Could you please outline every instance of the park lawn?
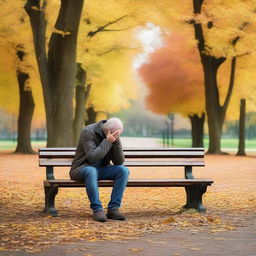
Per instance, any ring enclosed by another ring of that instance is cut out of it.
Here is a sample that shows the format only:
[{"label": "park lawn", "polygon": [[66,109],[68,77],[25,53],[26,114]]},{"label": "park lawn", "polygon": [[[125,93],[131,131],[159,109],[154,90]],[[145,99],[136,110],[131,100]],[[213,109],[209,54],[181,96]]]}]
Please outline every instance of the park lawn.
[{"label": "park lawn", "polygon": [[[227,149],[234,149],[234,150],[238,148],[238,139],[234,138],[224,138],[221,140],[221,144],[222,148]],[[171,145],[171,140],[169,141],[169,145],[175,147],[191,147],[192,142],[190,138],[174,138],[174,143],[175,144]],[[0,140],[0,150],[15,150],[16,145],[16,141],[8,140]],[[246,140],[246,149],[255,149],[256,151],[256,140]],[[32,140],[32,145],[35,149],[39,147],[43,147],[46,146],[46,141],[40,141]],[[207,137],[204,140],[204,148],[208,148],[209,141]],[[162,145],[162,139],[156,138],[155,138],[158,142],[161,147]]]},{"label": "park lawn", "polygon": [[[64,244],[80,241],[92,241],[131,238],[130,239],[138,238],[141,234],[171,230],[187,230],[196,235],[199,232],[209,232],[213,237],[221,239],[222,232],[230,232],[238,227],[249,225],[255,220],[256,195],[255,178],[256,157],[239,157],[231,155],[206,155],[206,167],[195,168],[194,175],[198,178],[210,178],[214,180],[214,184],[210,186],[203,198],[203,202],[207,209],[207,213],[202,214],[192,211],[180,212],[181,207],[185,202],[184,188],[127,188],[123,197],[122,212],[128,217],[124,222],[110,221],[106,223],[97,223],[92,220],[92,215],[84,188],[69,189],[60,189],[56,199],[56,204],[59,211],[60,217],[54,218],[47,216],[43,213],[44,199],[43,181],[45,177],[45,169],[38,166],[38,155],[12,154],[4,150],[0,156],[0,194],[0,217],[0,250],[24,250],[31,253],[42,251],[55,245]],[[183,168],[164,168],[131,168],[130,179],[155,179],[178,178],[183,177]],[[105,209],[110,196],[111,188],[100,188],[101,200]],[[69,168],[59,168],[55,172],[56,178],[67,178]]]},{"label": "park lawn", "polygon": [[[17,143],[16,141],[10,140],[0,140],[0,150],[15,150]],[[46,141],[42,140],[40,141],[32,140],[32,147],[34,148],[41,147],[45,147],[46,145]]]},{"label": "park lawn", "polygon": [[[227,149],[237,149],[238,147],[238,139],[234,138],[222,138],[221,143],[221,147]],[[173,143],[173,145],[171,145],[171,140],[169,141],[169,145],[175,147],[191,147],[192,144],[192,140],[189,138],[174,138]],[[247,140],[245,141],[246,149],[256,149],[256,140]],[[207,148],[208,148],[209,143],[209,139],[205,137],[204,142],[204,147]],[[162,142],[162,140],[158,140],[160,141],[161,144]]]}]

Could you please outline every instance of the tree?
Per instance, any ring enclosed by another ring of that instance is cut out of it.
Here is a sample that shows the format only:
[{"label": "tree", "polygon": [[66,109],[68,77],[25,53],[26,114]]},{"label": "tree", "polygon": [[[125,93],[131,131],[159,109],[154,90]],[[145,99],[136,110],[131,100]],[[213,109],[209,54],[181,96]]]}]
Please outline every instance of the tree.
[{"label": "tree", "polygon": [[[135,25],[138,21],[134,21],[129,12],[126,16],[127,11],[123,5],[125,1],[120,4],[115,1],[109,1],[107,6],[102,6],[99,1],[88,2],[87,11],[82,18],[78,48],[78,60],[81,64],[87,75],[87,83],[92,85],[86,106],[88,119],[86,123],[94,122],[97,118],[97,114],[101,112],[113,113],[130,106],[129,100],[136,98],[136,80],[132,65],[133,59],[138,50],[138,43],[135,39],[136,34]],[[107,16],[98,15],[99,12],[107,11],[110,8],[116,11]],[[135,38],[134,39],[131,45],[131,38]]]},{"label": "tree", "polygon": [[77,63],[76,81],[75,90],[75,101],[76,105],[75,110],[75,115],[73,123],[73,136],[74,140],[72,144],[77,145],[79,139],[80,133],[84,123],[85,119],[85,106],[90,92],[91,86],[90,84],[86,86],[85,87],[86,79],[86,71],[81,67],[81,63]]},{"label": "tree", "polygon": [[83,6],[83,0],[77,0],[75,6],[71,0],[62,0],[57,20],[55,26],[55,30],[51,33],[48,54],[46,48],[46,11],[47,1],[33,0],[28,0],[25,5],[25,9],[29,17],[33,34],[35,51],[39,71],[43,90],[46,114],[47,134],[47,146],[73,146],[72,128],[73,118],[73,88],[76,72],[76,51],[77,37],[80,19]]},{"label": "tree", "polygon": [[[31,146],[30,136],[32,119],[35,107],[32,91],[32,84],[36,92],[37,85],[35,68],[33,68],[34,60],[31,56],[32,44],[31,36],[28,29],[28,22],[25,16],[25,13],[22,8],[22,2],[2,2],[0,8],[2,21],[0,33],[1,41],[0,47],[2,59],[1,63],[0,76],[1,97],[0,102],[1,107],[11,114],[18,115],[18,134],[17,147],[15,152],[20,153],[34,153]],[[18,90],[13,87],[13,83],[16,87],[18,82]],[[17,82],[12,80],[16,76]],[[16,94],[20,97],[18,101]]]},{"label": "tree", "polygon": [[201,116],[197,114],[191,115],[189,115],[189,118],[191,123],[192,143],[192,147],[203,147],[204,145],[204,128],[205,114],[204,112]]},{"label": "tree", "polygon": [[[18,129],[18,137],[17,146],[15,152],[16,153],[26,153],[30,154],[35,153],[32,148],[31,143],[30,137],[31,131],[31,126],[32,118],[35,106],[35,105],[31,89],[30,88],[26,88],[26,83],[29,78],[29,74],[25,72],[18,68],[17,73],[17,78],[19,86],[20,104],[19,108]],[[17,47],[17,55],[20,61],[23,62],[25,53],[23,47],[21,45]]]},{"label": "tree", "polygon": [[239,145],[237,155],[241,155],[245,156],[245,129],[246,111],[246,101],[245,99],[241,99],[240,106],[240,112],[239,129]]},{"label": "tree", "polygon": [[153,112],[166,115],[172,112],[177,112],[189,117],[192,127],[192,146],[197,147],[203,146],[204,109],[203,93],[203,76],[198,56],[195,51],[196,48],[194,42],[188,40],[189,35],[186,36],[173,32],[170,36],[166,37],[165,46],[151,54],[148,62],[143,65],[140,69],[140,73],[146,85],[149,89],[149,93],[146,99],[147,105]]},{"label": "tree", "polygon": [[[210,140],[208,153],[221,153],[221,147],[220,143],[221,135],[226,114],[233,90],[234,85],[237,56],[239,56],[237,49],[239,40],[245,36],[244,32],[252,20],[253,9],[249,2],[239,3],[239,6],[234,5],[231,1],[225,2],[226,8],[229,8],[225,16],[221,10],[225,9],[222,1],[217,1],[213,2],[205,0],[193,0],[193,11],[195,16],[190,22],[194,27],[195,37],[198,42],[198,48],[204,72],[205,98],[207,116]],[[220,67],[228,58],[231,58],[230,78],[229,85],[223,104],[221,104],[217,78],[217,74]],[[214,46],[213,42],[217,41],[212,38],[218,34],[217,39],[223,38]],[[248,53],[248,49],[243,49],[242,55]],[[222,28],[218,30],[218,24]]]}]

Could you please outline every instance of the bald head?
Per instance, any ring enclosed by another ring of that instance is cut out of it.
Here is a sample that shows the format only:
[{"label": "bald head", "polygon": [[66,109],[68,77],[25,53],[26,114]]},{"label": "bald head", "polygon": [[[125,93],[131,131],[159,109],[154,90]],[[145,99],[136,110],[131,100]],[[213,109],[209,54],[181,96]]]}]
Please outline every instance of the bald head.
[{"label": "bald head", "polygon": [[117,130],[120,130],[121,133],[123,130],[123,126],[122,121],[118,118],[111,118],[109,119],[103,124],[103,128],[106,133],[109,131],[112,133]]}]

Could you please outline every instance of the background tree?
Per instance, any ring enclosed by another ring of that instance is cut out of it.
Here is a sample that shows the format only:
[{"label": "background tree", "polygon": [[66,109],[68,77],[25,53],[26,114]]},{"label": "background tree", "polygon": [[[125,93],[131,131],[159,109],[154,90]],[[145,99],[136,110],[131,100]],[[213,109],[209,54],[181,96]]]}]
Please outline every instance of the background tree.
[{"label": "background tree", "polygon": [[[30,87],[26,87],[27,80],[29,79],[29,74],[25,72],[20,69],[17,69],[17,78],[19,86],[20,104],[19,108],[18,129],[18,133],[17,146],[15,152],[16,153],[35,153],[32,148],[31,143],[30,137],[31,131],[31,124],[35,105],[32,93]],[[23,62],[25,53],[23,48],[21,44],[17,46],[17,50],[16,52],[20,62]]]},{"label": "background tree", "polygon": [[76,79],[75,86],[75,112],[73,124],[73,137],[74,139],[73,144],[76,145],[79,139],[80,133],[85,121],[85,105],[89,96],[91,85],[86,85],[86,71],[81,67],[81,63],[77,63]]},{"label": "background tree", "polygon": [[77,37],[80,19],[83,6],[83,0],[77,0],[75,6],[71,0],[62,0],[59,10],[58,17],[55,24],[55,30],[51,33],[48,52],[46,48],[46,11],[47,1],[36,1],[28,0],[25,5],[25,9],[29,16],[34,39],[35,52],[43,90],[44,96],[47,125],[47,146],[69,146],[73,145],[72,127],[73,121],[73,89],[76,72],[76,55]]},{"label": "background tree", "polygon": [[[32,86],[37,92],[37,75],[36,70],[32,67],[35,63],[32,52],[32,38],[29,32],[29,25],[22,7],[22,2],[12,3],[14,2],[2,2],[0,8],[0,14],[2,19],[0,33],[1,43],[0,45],[2,56],[0,72],[0,87],[2,88],[0,101],[1,107],[8,112],[18,116],[18,134],[17,147],[15,152],[20,153],[33,153],[30,138],[31,124],[35,106],[32,91]],[[17,82],[13,81],[14,76],[16,76]],[[36,114],[38,119],[38,110]],[[18,90],[13,87],[17,86]],[[19,94],[19,99],[16,98]]]},{"label": "background tree", "polygon": [[[113,113],[122,109],[126,109],[130,106],[129,102],[136,97],[136,91],[137,82],[132,65],[134,57],[140,49],[136,40],[136,36],[138,21],[133,19],[131,12],[125,9],[125,0],[121,3],[114,1],[109,1],[107,6],[102,6],[99,1],[90,1],[85,9],[81,23],[78,45],[78,60],[83,68],[86,72],[87,78],[87,83],[91,85],[90,94],[86,106],[88,119],[85,123],[96,122],[98,113]],[[116,10],[107,16],[99,15],[100,12],[108,11],[110,9]]]},{"label": "background tree", "polygon": [[188,40],[189,35],[186,37],[173,32],[165,39],[165,46],[157,50],[150,55],[149,61],[140,68],[140,73],[146,85],[149,89],[149,93],[146,99],[147,105],[153,112],[167,115],[172,112],[179,113],[190,118],[192,129],[192,146],[203,146],[204,109],[204,105],[203,76],[199,58],[195,50],[196,46],[194,41]]},{"label": "background tree", "polygon": [[240,104],[240,111],[239,128],[239,143],[237,155],[246,155],[245,152],[245,131],[246,109],[246,101],[245,99],[241,99]]},{"label": "background tree", "polygon": [[[235,80],[235,72],[237,56],[249,53],[248,52],[248,44],[246,48],[239,46],[240,41],[246,41],[251,38],[251,31],[255,18],[252,1],[240,2],[234,5],[233,1],[221,1],[193,0],[193,8],[194,16],[190,21],[194,27],[195,37],[198,42],[198,48],[204,72],[205,98],[209,132],[209,136],[210,140],[208,153],[221,153],[221,148],[220,141],[223,126],[227,110],[231,97]],[[217,74],[220,67],[228,58],[231,58],[230,78],[227,92],[223,104],[220,103],[220,96],[217,79]],[[248,37],[245,33],[248,32]],[[223,10],[229,10],[224,12]]]}]

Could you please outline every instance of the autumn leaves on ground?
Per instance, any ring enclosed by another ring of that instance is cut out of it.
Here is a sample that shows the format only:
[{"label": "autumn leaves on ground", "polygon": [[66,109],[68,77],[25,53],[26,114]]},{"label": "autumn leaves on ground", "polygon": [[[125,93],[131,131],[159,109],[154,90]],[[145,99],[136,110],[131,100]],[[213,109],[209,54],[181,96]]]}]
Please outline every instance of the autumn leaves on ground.
[{"label": "autumn leaves on ground", "polygon": [[[28,252],[35,252],[43,250],[57,244],[71,243],[73,241],[93,241],[111,239],[135,238],[142,234],[154,232],[161,232],[172,229],[188,230],[193,233],[202,232],[207,232],[214,235],[220,232],[231,232],[237,227],[249,225],[255,216],[256,199],[255,172],[255,157],[238,157],[230,155],[212,156],[206,156],[206,168],[195,168],[194,173],[196,178],[213,178],[214,184],[208,190],[203,199],[204,204],[207,208],[207,213],[201,214],[192,211],[180,212],[180,208],[184,203],[185,197],[184,188],[127,188],[124,197],[122,211],[128,219],[122,222],[116,221],[109,221],[105,223],[98,223],[93,221],[89,203],[84,190],[79,188],[71,189],[60,189],[56,202],[61,217],[53,218],[47,216],[42,212],[44,203],[43,182],[45,175],[45,169],[38,167],[37,155],[20,155],[7,152],[1,152],[0,161],[1,192],[0,211],[1,218],[0,229],[0,246],[1,250],[17,250],[24,249]],[[131,178],[177,178],[183,176],[183,170],[178,168],[158,168],[136,169],[131,169]],[[108,202],[111,188],[100,188],[101,199],[105,208]],[[68,168],[56,168],[56,178],[68,177]]]}]

